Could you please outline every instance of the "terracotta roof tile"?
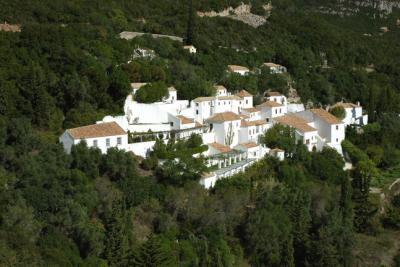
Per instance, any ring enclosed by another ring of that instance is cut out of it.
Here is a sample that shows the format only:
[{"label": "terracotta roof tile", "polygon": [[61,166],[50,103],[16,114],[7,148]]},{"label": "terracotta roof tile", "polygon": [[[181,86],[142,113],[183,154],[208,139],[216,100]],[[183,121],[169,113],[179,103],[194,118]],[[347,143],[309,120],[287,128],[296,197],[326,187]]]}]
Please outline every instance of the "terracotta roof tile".
[{"label": "terracotta roof tile", "polygon": [[170,86],[172,87],[168,87],[168,91],[178,91],[174,88],[176,87]]},{"label": "terracotta roof tile", "polygon": [[327,111],[323,109],[311,109],[311,112],[315,115],[319,117],[326,122],[330,124],[342,124],[343,122],[339,119]]},{"label": "terracotta roof tile", "polygon": [[283,105],[278,103],[274,101],[267,101],[257,106],[258,108],[265,107],[283,107]]},{"label": "terracotta roof tile", "polygon": [[210,146],[215,149],[222,153],[230,152],[232,149],[228,146],[214,142],[215,143],[209,143],[208,146]]},{"label": "terracotta roof tile", "polygon": [[274,118],[274,120],[281,124],[293,127],[302,132],[310,132],[317,131],[317,130],[309,125],[308,125],[307,121],[302,118],[292,114],[286,114],[286,115]]},{"label": "terracotta roof tile", "polygon": [[228,69],[231,71],[248,71],[250,70],[246,67],[238,65],[228,65]]},{"label": "terracotta roof tile", "polygon": [[250,121],[242,120],[241,123],[241,127],[245,127],[254,126],[264,125],[268,123],[264,120],[258,120]]},{"label": "terracotta roof tile", "polygon": [[251,113],[260,111],[258,110],[254,107],[250,107],[252,108],[244,108],[241,110]]},{"label": "terracotta roof tile", "polygon": [[85,126],[69,129],[67,129],[67,132],[75,139],[81,139],[90,138],[103,137],[119,135],[123,135],[127,133],[115,122],[109,122],[107,123],[102,123]]},{"label": "terracotta roof tile", "polygon": [[268,96],[282,96],[282,94],[278,92],[274,91],[270,91],[265,94]]},{"label": "terracotta roof tile", "polygon": [[251,148],[258,147],[258,145],[254,142],[250,142],[252,141],[248,142],[240,143],[239,145],[247,148]]},{"label": "terracotta roof tile", "polygon": [[205,121],[210,122],[221,122],[228,121],[239,120],[241,119],[239,115],[235,113],[231,112],[224,112],[220,113],[216,113]]},{"label": "terracotta roof tile", "polygon": [[283,66],[275,63],[269,62],[266,63],[263,63],[263,66],[270,67],[281,67]]},{"label": "terracotta roof tile", "polygon": [[175,116],[180,120],[182,124],[187,124],[194,123],[194,120],[191,119],[186,117],[187,116],[180,115]]},{"label": "terracotta roof tile", "polygon": [[279,148],[274,148],[269,151],[271,152],[283,152],[285,151]]},{"label": "terracotta roof tile", "polygon": [[244,97],[252,97],[252,95],[247,91],[243,89],[244,90],[239,91],[236,95],[243,98]]},{"label": "terracotta roof tile", "polygon": [[229,96],[219,96],[218,99],[221,100],[241,100],[241,98],[235,95],[231,95]]},{"label": "terracotta roof tile", "polygon": [[131,83],[131,88],[133,88],[138,89],[147,84],[148,83]]},{"label": "terracotta roof tile", "polygon": [[332,106],[332,108],[337,107],[349,108],[353,108],[362,107],[358,105],[353,103],[345,102],[339,102],[337,103],[336,104]]},{"label": "terracotta roof tile", "polygon": [[195,102],[198,102],[211,101],[215,99],[215,97],[198,97],[192,100]]}]

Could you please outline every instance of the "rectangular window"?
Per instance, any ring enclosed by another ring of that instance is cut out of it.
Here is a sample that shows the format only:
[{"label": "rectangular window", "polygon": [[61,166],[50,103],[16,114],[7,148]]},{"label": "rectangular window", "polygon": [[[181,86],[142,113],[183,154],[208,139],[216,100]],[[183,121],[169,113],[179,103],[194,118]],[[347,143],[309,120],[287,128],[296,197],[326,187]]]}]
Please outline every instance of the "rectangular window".
[{"label": "rectangular window", "polygon": [[196,103],[196,107],[200,106],[199,105],[199,103]]},{"label": "rectangular window", "polygon": [[248,100],[246,99],[245,103],[246,101],[246,104],[248,104]]},{"label": "rectangular window", "polygon": [[276,115],[278,111],[278,110],[276,108],[275,113]]},{"label": "rectangular window", "polygon": [[337,137],[336,140],[337,143],[339,141]]},{"label": "rectangular window", "polygon": [[306,139],[306,144],[309,144],[310,142],[310,140],[308,139]]},{"label": "rectangular window", "polygon": [[199,113],[198,109],[197,111],[196,109],[196,115],[200,114]]},{"label": "rectangular window", "polygon": [[122,139],[123,138],[119,137],[117,139],[117,145],[121,145],[122,143]]},{"label": "rectangular window", "polygon": [[98,147],[98,141],[97,140],[93,140],[93,147]]},{"label": "rectangular window", "polygon": [[109,147],[110,145],[110,140],[108,137],[106,140],[106,146]]},{"label": "rectangular window", "polygon": [[336,126],[336,130],[339,130],[339,126],[337,124]]}]

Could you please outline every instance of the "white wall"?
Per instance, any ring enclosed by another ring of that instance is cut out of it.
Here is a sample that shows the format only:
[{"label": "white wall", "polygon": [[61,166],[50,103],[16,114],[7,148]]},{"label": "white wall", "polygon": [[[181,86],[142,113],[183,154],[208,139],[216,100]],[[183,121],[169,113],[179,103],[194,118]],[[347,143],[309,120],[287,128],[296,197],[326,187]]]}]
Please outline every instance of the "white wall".
[{"label": "white wall", "polygon": [[[127,150],[128,144],[128,134],[122,135],[110,136],[106,137],[102,137],[82,139],[74,139],[69,135],[67,131],[65,131],[58,140],[63,144],[64,149],[66,153],[70,153],[71,151],[72,146],[75,145],[79,143],[83,140],[85,140],[88,147],[94,147],[95,145],[95,141],[97,141],[97,148],[99,148],[103,154],[107,153],[107,150],[112,147],[115,147],[122,150]],[[121,138],[121,144],[117,143],[118,138]],[[107,138],[109,141],[109,146],[107,146]]]},{"label": "white wall", "polygon": [[152,151],[154,145],[156,141],[146,141],[148,142],[132,143],[127,146],[127,151],[133,152],[134,154],[142,157],[146,157],[149,152]]},{"label": "white wall", "polygon": [[213,132],[209,132],[207,133],[203,133],[202,136],[203,143],[206,144],[216,142],[215,133]]}]

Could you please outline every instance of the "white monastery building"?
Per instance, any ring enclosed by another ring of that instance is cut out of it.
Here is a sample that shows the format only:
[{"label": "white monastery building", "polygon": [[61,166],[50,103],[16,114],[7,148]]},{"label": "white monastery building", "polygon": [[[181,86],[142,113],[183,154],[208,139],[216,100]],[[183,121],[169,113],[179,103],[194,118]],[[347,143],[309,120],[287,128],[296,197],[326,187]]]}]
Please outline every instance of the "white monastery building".
[{"label": "white monastery building", "polygon": [[[265,102],[253,107],[253,96],[245,89],[233,94],[220,84],[215,86],[215,95],[195,98],[191,101],[177,99],[177,90],[173,87],[169,87],[167,96],[159,102],[151,103],[138,103],[135,99],[135,93],[146,83],[132,83],[132,93],[127,96],[124,107],[124,115],[115,117],[107,116],[95,124],[66,130],[60,138],[66,152],[70,153],[72,146],[84,140],[89,147],[98,147],[103,154],[112,147],[132,152],[139,156],[146,157],[153,147],[157,139],[161,139],[166,142],[172,137],[180,139],[189,137],[193,134],[201,135],[203,143],[208,145],[208,150],[202,154],[208,159],[208,166],[215,166],[216,170],[203,176],[200,183],[207,188],[214,186],[217,181],[244,170],[258,160],[268,154],[283,161],[286,152],[278,148],[269,148],[260,143],[260,137],[276,123],[292,127],[297,141],[307,146],[308,150],[321,150],[325,145],[334,148],[341,154],[341,143],[345,136],[345,126],[349,123],[356,123],[365,124],[367,121],[357,105],[346,108],[346,118],[342,121],[323,109],[300,110],[299,112],[288,113],[289,102],[285,96],[277,92],[267,92]],[[128,143],[128,131],[130,135],[131,143]]]},{"label": "white monastery building", "polygon": [[244,76],[249,74],[250,72],[250,71],[247,67],[236,65],[228,65],[228,71],[232,73],[236,73],[241,75]]},{"label": "white monastery building", "polygon": [[197,52],[196,46],[195,48],[193,45],[186,45],[182,47],[184,48],[182,49],[186,50],[191,54],[196,54]]},{"label": "white monastery building", "polygon": [[287,72],[287,68],[281,65],[270,62],[266,62],[268,63],[263,63],[262,67],[266,67],[270,69],[270,73],[273,74],[280,74],[285,73]]},{"label": "white monastery building", "polygon": [[103,123],[68,129],[60,136],[59,140],[63,145],[66,152],[70,154],[72,146],[77,144],[83,141],[85,141],[88,147],[92,147],[99,148],[102,153],[106,153],[109,148],[114,147],[120,149],[126,150],[128,145],[128,134],[115,122],[111,122],[107,123]]},{"label": "white monastery building", "polygon": [[356,104],[345,102],[339,102],[332,106],[332,108],[337,107],[342,107],[345,111],[345,116],[342,121],[346,126],[351,125],[362,126],[368,124],[368,115],[363,113],[363,109],[359,102]]}]

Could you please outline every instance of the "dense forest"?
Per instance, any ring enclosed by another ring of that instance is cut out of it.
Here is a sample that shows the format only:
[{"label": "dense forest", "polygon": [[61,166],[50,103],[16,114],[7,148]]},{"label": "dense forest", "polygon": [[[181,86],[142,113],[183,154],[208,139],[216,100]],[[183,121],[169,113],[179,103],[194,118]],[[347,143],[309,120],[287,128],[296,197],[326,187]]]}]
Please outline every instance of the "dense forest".
[{"label": "dense forest", "polygon": [[[228,18],[199,18],[195,11],[219,10],[242,3],[252,3],[252,12],[263,15],[263,1],[210,0],[62,1],[37,1],[3,0],[0,10],[0,21],[21,25],[21,33],[0,32],[0,193],[0,266],[376,266],[363,257],[374,249],[363,251],[362,241],[369,237],[377,239],[388,231],[399,239],[400,219],[400,196],[386,189],[400,174],[400,29],[396,23],[398,11],[384,17],[372,16],[368,12],[346,17],[317,13],[314,7],[334,2],[290,0],[271,2],[274,8],[265,25],[256,28]],[[208,171],[203,159],[190,156],[204,150],[198,135],[185,141],[157,142],[151,157],[142,159],[121,151],[111,150],[105,155],[82,144],[75,146],[71,154],[65,154],[57,138],[67,128],[93,123],[108,114],[121,114],[123,103],[130,90],[130,82],[150,82],[159,87],[176,86],[180,98],[189,99],[212,94],[214,83],[222,84],[232,91],[244,88],[255,95],[256,103],[268,88],[286,93],[291,85],[296,89],[303,102],[315,106],[330,105],[340,100],[359,101],[368,112],[371,123],[359,131],[349,128],[343,147],[347,159],[355,168],[344,172],[345,160],[332,149],[309,153],[304,146],[296,144],[290,129],[278,125],[266,133],[262,140],[267,146],[284,148],[288,157],[283,163],[267,156],[246,172],[221,181],[209,192],[197,183],[201,174]],[[122,30],[176,35],[195,45],[198,51],[196,55],[188,54],[179,42],[145,36],[129,41],[117,37]],[[259,66],[268,60],[287,66],[290,75],[274,75]],[[225,74],[227,64],[245,65],[256,72],[246,77]],[[157,56],[152,60],[140,59],[132,60],[132,51],[138,47],[153,49]],[[383,204],[371,192],[372,188],[383,190],[387,196]],[[395,246],[392,264],[400,263]],[[380,27],[389,27],[389,32],[381,32]]]}]

